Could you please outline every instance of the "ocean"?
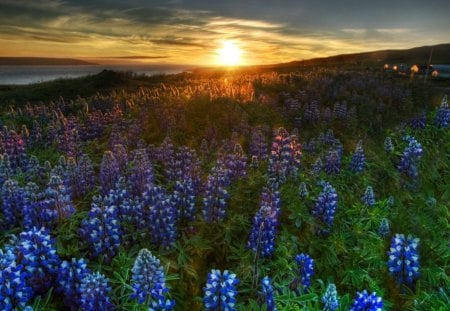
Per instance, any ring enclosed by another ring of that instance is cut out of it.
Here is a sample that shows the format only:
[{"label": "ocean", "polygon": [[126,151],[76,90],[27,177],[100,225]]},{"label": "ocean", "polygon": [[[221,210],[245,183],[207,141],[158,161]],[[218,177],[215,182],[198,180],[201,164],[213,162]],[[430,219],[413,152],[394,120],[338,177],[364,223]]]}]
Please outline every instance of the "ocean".
[{"label": "ocean", "polygon": [[176,74],[190,69],[192,67],[179,65],[99,65],[57,66],[47,66],[0,66],[0,85],[23,85],[48,81],[64,78],[76,78],[96,74],[105,69],[117,71],[121,71],[132,72],[138,74],[142,74],[150,76],[158,74]]}]

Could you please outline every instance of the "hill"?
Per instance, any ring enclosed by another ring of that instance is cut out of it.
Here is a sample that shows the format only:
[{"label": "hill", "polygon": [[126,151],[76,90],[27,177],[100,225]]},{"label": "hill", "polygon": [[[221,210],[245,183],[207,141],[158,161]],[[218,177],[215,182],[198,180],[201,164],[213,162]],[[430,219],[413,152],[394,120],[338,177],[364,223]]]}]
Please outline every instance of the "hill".
[{"label": "hill", "polygon": [[95,63],[87,62],[82,60],[69,58],[53,58],[31,57],[0,57],[0,66],[59,66],[64,65],[68,66],[87,65],[96,65]]}]

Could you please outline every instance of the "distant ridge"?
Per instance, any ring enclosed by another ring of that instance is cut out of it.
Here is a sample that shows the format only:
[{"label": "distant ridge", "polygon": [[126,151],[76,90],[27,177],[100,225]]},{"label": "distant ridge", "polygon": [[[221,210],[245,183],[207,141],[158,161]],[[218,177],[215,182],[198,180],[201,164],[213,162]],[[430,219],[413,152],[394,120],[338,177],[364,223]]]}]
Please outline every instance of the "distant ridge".
[{"label": "distant ridge", "polygon": [[69,58],[54,58],[32,57],[0,57],[0,66],[32,66],[30,65],[37,66],[58,66],[65,65],[69,66],[88,65],[96,65],[96,63],[87,62],[82,60],[75,59]]},{"label": "distant ridge", "polygon": [[433,49],[432,59],[432,63],[437,64],[450,64],[450,43],[430,46],[414,47],[416,48],[397,50],[384,50],[368,52],[348,54],[343,54],[334,56],[310,59],[308,60],[295,61],[287,63],[272,65],[267,65],[277,67],[303,65],[315,65],[360,63],[360,64],[379,63],[397,64],[401,63],[412,64],[427,64],[430,54],[431,49]]}]

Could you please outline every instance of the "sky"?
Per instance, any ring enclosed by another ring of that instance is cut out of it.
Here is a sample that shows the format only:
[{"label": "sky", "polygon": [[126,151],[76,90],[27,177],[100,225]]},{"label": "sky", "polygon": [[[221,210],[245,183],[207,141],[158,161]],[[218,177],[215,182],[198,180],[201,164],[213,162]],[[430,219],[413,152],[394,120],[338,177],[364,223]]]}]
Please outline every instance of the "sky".
[{"label": "sky", "polygon": [[450,42],[450,0],[358,0],[328,0],[324,1],[286,0],[195,0],[191,1],[175,0],[39,0],[0,0],[0,56],[68,57],[72,58],[127,61],[133,60],[160,63],[203,65],[214,65],[217,61],[217,50],[226,42],[231,42],[240,49],[243,64],[263,64],[276,63],[349,53],[386,49],[399,49]]}]

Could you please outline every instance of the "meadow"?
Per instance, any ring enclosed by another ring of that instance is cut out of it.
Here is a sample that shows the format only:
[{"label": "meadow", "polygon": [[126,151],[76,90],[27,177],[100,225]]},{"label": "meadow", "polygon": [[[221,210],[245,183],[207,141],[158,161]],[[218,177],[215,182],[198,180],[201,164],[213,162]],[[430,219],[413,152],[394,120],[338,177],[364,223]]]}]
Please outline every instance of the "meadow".
[{"label": "meadow", "polygon": [[389,310],[447,310],[450,303],[449,263],[450,147],[448,81],[430,81],[402,75],[378,67],[364,68],[313,65],[309,67],[257,70],[213,70],[152,77],[106,71],[97,76],[0,89],[1,114],[0,153],[1,212],[0,217],[0,310]]}]

